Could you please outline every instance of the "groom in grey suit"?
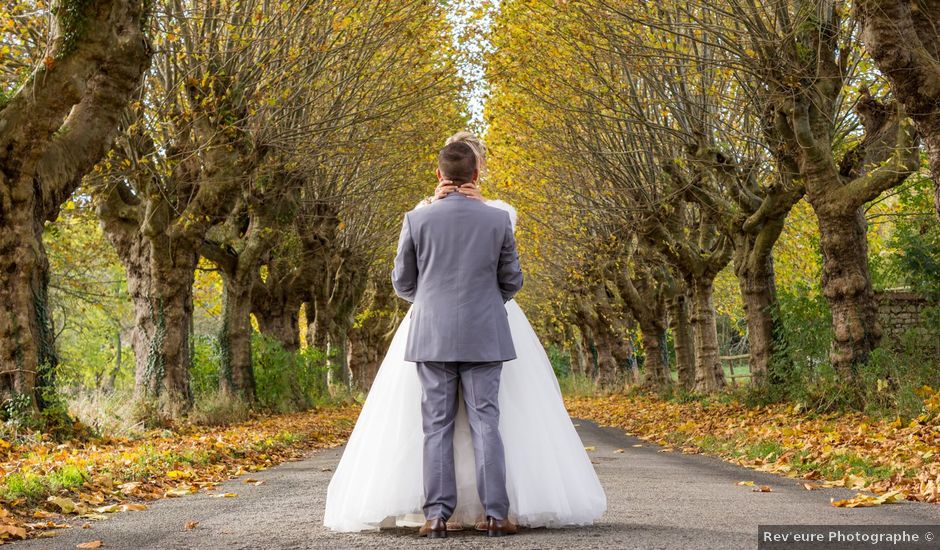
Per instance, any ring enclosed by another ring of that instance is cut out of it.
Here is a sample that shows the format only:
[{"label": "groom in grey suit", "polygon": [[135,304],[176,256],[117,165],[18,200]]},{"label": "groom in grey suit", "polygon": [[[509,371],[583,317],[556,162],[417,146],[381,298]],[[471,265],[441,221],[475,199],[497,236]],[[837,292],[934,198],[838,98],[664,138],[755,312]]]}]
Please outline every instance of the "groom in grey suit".
[{"label": "groom in grey suit", "polygon": [[[458,385],[462,388],[470,425],[475,456],[477,487],[484,508],[489,536],[515,533],[515,527],[508,521],[509,501],[506,488],[504,451],[499,432],[498,395],[502,363],[516,357],[504,304],[518,292],[523,284],[509,213],[455,192],[427,207],[406,213],[391,280],[398,296],[413,303],[405,359],[416,363],[423,390],[422,407],[424,438],[423,469],[426,499],[424,510],[427,521],[420,534],[435,538],[446,538],[446,522],[457,505],[453,439],[458,402]],[[460,184],[477,180],[477,161],[471,147],[459,141],[446,146],[438,156],[438,178]]]}]

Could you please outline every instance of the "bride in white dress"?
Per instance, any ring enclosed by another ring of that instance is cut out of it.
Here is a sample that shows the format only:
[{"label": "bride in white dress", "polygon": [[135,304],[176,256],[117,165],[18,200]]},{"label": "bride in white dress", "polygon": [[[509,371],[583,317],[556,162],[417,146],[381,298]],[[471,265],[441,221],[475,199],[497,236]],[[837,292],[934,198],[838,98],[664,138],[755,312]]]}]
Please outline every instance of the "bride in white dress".
[{"label": "bride in white dress", "polygon": [[[606,511],[606,496],[581,441],[565,409],[559,385],[545,351],[519,305],[513,300],[505,304],[517,358],[503,364],[499,397],[501,434],[504,445],[507,485],[510,502],[510,519],[519,525],[531,527],[556,527],[591,524]],[[400,526],[416,527],[423,524],[424,487],[422,469],[423,435],[421,409],[422,389],[414,363],[403,360],[410,320],[407,314],[394,336],[328,488],[324,525],[335,531],[353,532]],[[483,509],[476,488],[473,450],[464,402],[460,398],[454,438],[458,504],[447,525],[472,526],[483,517]],[[470,133],[460,132],[446,141],[464,141],[475,149],[482,175],[485,161],[483,144]],[[515,228],[516,212],[507,202],[488,199],[485,204],[508,211]]]}]

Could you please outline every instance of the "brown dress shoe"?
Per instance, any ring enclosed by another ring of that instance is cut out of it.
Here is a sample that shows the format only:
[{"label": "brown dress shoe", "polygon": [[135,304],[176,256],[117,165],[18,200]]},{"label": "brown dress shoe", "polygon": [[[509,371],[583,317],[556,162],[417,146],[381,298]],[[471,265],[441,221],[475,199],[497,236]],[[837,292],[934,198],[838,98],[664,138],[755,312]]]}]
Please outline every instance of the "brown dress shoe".
[{"label": "brown dress shoe", "polygon": [[499,537],[507,535],[512,535],[518,533],[518,527],[508,519],[497,519],[489,517],[487,521],[487,535],[490,537]]},{"label": "brown dress shoe", "polygon": [[419,536],[431,538],[447,538],[447,524],[445,520],[441,518],[435,518],[433,519],[426,520],[425,524],[419,529]]},{"label": "brown dress shoe", "polygon": [[488,523],[487,520],[483,519],[481,520],[476,522],[474,527],[476,531],[487,531],[487,527]]},{"label": "brown dress shoe", "polygon": [[447,527],[447,531],[461,531],[463,530],[463,526],[460,522],[456,521],[447,521],[446,525]]}]

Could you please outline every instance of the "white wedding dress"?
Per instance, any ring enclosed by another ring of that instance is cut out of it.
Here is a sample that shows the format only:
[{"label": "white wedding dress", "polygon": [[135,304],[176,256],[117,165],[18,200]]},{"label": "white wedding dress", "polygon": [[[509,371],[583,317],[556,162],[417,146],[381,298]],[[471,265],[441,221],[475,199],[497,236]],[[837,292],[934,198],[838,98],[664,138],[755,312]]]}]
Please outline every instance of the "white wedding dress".
[{"label": "white wedding dress", "polygon": [[[589,458],[563,404],[560,388],[545,351],[520,307],[512,299],[506,306],[517,359],[503,364],[500,389],[500,431],[504,445],[511,519],[520,525],[532,527],[555,527],[591,524],[606,511],[606,497]],[[422,508],[424,501],[422,462],[423,439],[421,409],[422,390],[415,364],[403,360],[409,325],[407,314],[394,336],[328,488],[324,525],[336,531],[354,532],[399,526],[418,526],[424,523]],[[470,526],[481,518],[483,509],[476,490],[473,450],[465,408],[461,398],[454,438],[458,504],[451,520]],[[502,201],[487,201],[488,205],[509,211],[514,226],[516,210]]]}]

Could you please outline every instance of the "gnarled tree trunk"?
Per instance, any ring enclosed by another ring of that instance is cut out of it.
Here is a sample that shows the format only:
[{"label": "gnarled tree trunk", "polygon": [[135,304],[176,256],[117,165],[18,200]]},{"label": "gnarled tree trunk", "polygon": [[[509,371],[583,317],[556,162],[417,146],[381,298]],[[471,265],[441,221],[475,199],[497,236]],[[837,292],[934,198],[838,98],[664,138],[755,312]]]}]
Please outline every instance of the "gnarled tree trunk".
[{"label": "gnarled tree trunk", "polygon": [[360,312],[357,316],[356,326],[349,331],[349,338],[347,362],[352,373],[353,384],[363,390],[368,390],[376,375],[382,360],[401,321],[401,314],[398,306],[399,302],[391,287],[383,278],[382,282],[372,281],[367,292],[369,297],[359,308]]},{"label": "gnarled tree trunk", "polygon": [[0,401],[23,396],[34,413],[45,405],[43,394],[51,385],[57,363],[47,308],[48,262],[42,244],[43,223],[57,218],[59,206],[71,195],[82,179],[105,154],[111,144],[121,115],[150,62],[151,49],[143,31],[144,3],[126,0],[77,2],[72,10],[54,10],[54,38],[44,61],[0,110],[0,292],[0,299],[7,309],[0,317]]},{"label": "gnarled tree trunk", "polygon": [[628,252],[630,258],[627,263],[635,263],[635,267],[626,269],[618,275],[617,280],[624,303],[637,321],[642,334],[641,339],[644,351],[644,367],[646,374],[642,384],[652,387],[664,387],[671,383],[666,342],[666,309],[664,293],[666,281],[656,279],[657,273],[663,271],[653,264],[650,255],[640,253],[632,247]]},{"label": "gnarled tree trunk", "polygon": [[677,367],[679,385],[686,390],[691,390],[695,382],[695,354],[692,329],[689,312],[688,298],[685,293],[679,292],[668,300],[669,318],[669,325],[673,336]]},{"label": "gnarled tree trunk", "polygon": [[223,278],[223,300],[222,323],[219,336],[219,346],[221,353],[221,360],[219,378],[219,389],[223,393],[248,403],[255,402],[256,390],[252,362],[252,352],[251,341],[253,330],[251,322],[251,283],[245,284],[238,275],[229,274],[222,270]]},{"label": "gnarled tree trunk", "polygon": [[695,375],[694,390],[702,392],[712,392],[722,389],[725,385],[725,379],[722,366],[719,357],[717,334],[716,313],[712,302],[713,288],[713,279],[699,279],[692,282],[692,306],[691,321],[695,346]]},{"label": "gnarled tree trunk", "polygon": [[865,127],[865,139],[855,148],[847,152],[839,165],[832,160],[829,139],[825,124],[811,108],[796,109],[791,112],[805,155],[801,162],[809,201],[816,215],[820,232],[820,246],[823,258],[822,277],[822,292],[829,303],[832,315],[833,340],[830,355],[831,365],[848,380],[853,380],[859,365],[864,364],[880,340],[881,334],[868,263],[866,225],[862,209],[864,204],[875,199],[883,192],[900,184],[920,166],[918,145],[911,122],[897,104],[883,105],[866,93],[859,101],[857,109]]},{"label": "gnarled tree trunk", "polygon": [[753,383],[760,383],[766,380],[769,365],[775,350],[775,340],[777,333],[778,314],[772,248],[778,237],[783,226],[783,218],[769,221],[756,235],[740,234],[735,237],[734,267],[744,305],[747,328],[749,363]]},{"label": "gnarled tree trunk", "polygon": [[0,317],[0,400],[5,401],[22,395],[29,400],[27,404],[35,412],[45,407],[43,393],[53,387],[55,369],[57,365],[52,329],[47,307],[48,263],[41,241],[41,228],[36,228],[33,211],[21,209],[5,213],[4,226],[0,235],[0,247],[8,252],[0,255],[0,298],[7,309]]},{"label": "gnarled tree trunk", "polygon": [[644,367],[646,374],[643,384],[653,387],[667,387],[671,382],[669,371],[666,329],[658,322],[646,323],[639,321],[641,331],[644,355]]},{"label": "gnarled tree trunk", "polygon": [[842,213],[834,208],[822,208],[817,214],[820,231],[820,245],[823,252],[822,291],[831,308],[833,336],[830,358],[833,366],[839,372],[854,377],[857,366],[867,362],[871,351],[876,347],[882,334],[868,264],[866,224],[861,208]]},{"label": "gnarled tree trunk", "polygon": [[106,234],[124,265],[129,294],[134,305],[135,323],[131,338],[137,365],[135,372],[135,397],[139,400],[158,401],[161,414],[170,418],[177,418],[187,413],[192,403],[189,373],[191,357],[190,337],[193,319],[192,288],[198,255],[184,247],[176,247],[166,238],[148,238],[141,234],[135,221],[120,216],[137,214],[135,209],[113,210],[121,202],[114,197],[99,205],[99,212]]}]

